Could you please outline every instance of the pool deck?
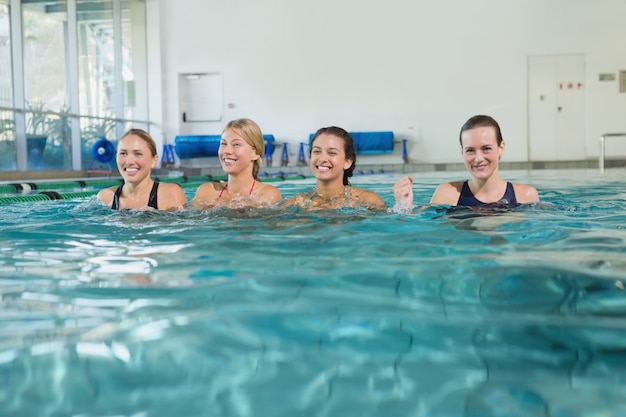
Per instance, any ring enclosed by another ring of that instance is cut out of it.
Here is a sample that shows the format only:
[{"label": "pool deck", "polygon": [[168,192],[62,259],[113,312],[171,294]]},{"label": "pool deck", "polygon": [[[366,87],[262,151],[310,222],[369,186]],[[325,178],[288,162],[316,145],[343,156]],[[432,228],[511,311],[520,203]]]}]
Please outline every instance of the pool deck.
[{"label": "pool deck", "polygon": [[[461,172],[465,171],[464,163],[429,163],[409,162],[405,163],[389,164],[358,163],[355,172],[372,173],[387,172],[404,173],[427,172]],[[597,158],[581,161],[546,161],[524,162],[500,162],[500,171],[520,170],[585,169],[599,169]],[[181,176],[224,175],[220,166],[189,167],[184,166],[167,170],[161,169],[155,171],[156,176],[162,175]],[[282,175],[286,176],[301,175],[312,175],[308,165],[299,165],[279,166],[275,163],[272,167],[261,166],[261,175],[266,174],[271,176]],[[604,168],[626,168],[626,159],[606,159]]]},{"label": "pool deck", "polygon": [[[6,171],[0,172],[0,182],[30,181],[87,178],[108,177],[120,177],[119,172],[115,169],[110,172],[104,171],[73,171],[69,170],[25,171]],[[465,171],[464,163],[422,163],[409,161],[408,163],[389,164],[359,163],[355,172],[369,173],[386,172],[404,173],[425,172],[444,172]],[[581,161],[546,161],[524,162],[500,162],[500,171],[515,170],[569,169],[599,169],[598,159],[590,159]],[[188,167],[184,166],[160,168],[153,170],[155,176],[200,176],[205,175],[218,176],[224,174],[220,166],[214,165]],[[275,163],[272,167],[261,166],[261,175],[283,175],[287,176],[300,175],[312,175],[308,165],[297,165],[281,166]],[[606,159],[604,168],[626,168],[626,159]]]}]

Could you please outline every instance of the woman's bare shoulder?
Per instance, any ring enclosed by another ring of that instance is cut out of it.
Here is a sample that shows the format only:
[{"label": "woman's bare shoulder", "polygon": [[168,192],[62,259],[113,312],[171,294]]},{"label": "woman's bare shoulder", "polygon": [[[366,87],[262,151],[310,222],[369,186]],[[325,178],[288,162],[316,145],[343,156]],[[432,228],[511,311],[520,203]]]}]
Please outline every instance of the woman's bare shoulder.
[{"label": "woman's bare shoulder", "polygon": [[452,190],[456,191],[460,193],[463,185],[465,181],[449,181],[451,182],[446,182],[439,184],[438,189],[440,188],[443,190]]},{"label": "woman's bare shoulder", "polygon": [[273,204],[280,202],[283,198],[279,189],[273,185],[264,183],[261,183],[258,192],[259,195],[263,200]]},{"label": "woman's bare shoulder", "polygon": [[296,195],[295,195],[283,201],[284,202],[280,205],[283,207],[295,206],[302,207],[305,205],[305,201],[306,201],[305,197],[307,193],[301,193]]},{"label": "woman's bare shoulder", "polygon": [[99,191],[97,195],[97,199],[101,201],[106,205],[111,206],[112,204],[114,195],[116,190],[117,190],[118,186],[112,186],[114,187],[105,188]]},{"label": "woman's bare shoulder", "polygon": [[445,182],[440,184],[436,189],[430,201],[430,205],[456,205],[463,185],[464,181],[453,181],[451,182]]},{"label": "woman's bare shoulder", "polygon": [[528,203],[535,202],[539,201],[539,196],[537,190],[532,186],[525,184],[517,183],[513,183],[516,198],[519,203]]},{"label": "woman's bare shoulder", "polygon": [[196,193],[201,192],[209,192],[214,191],[219,187],[220,189],[223,188],[223,184],[219,182],[211,181],[212,182],[207,182],[202,184],[197,188]]},{"label": "woman's bare shoulder", "polygon": [[174,209],[181,209],[187,202],[187,198],[182,187],[176,183],[161,183],[159,191],[159,207],[165,210]]},{"label": "woman's bare shoulder", "polygon": [[223,189],[224,185],[220,183],[216,182],[210,182],[201,184],[197,189],[191,203],[192,208],[202,208],[214,200],[217,193],[217,187]]}]

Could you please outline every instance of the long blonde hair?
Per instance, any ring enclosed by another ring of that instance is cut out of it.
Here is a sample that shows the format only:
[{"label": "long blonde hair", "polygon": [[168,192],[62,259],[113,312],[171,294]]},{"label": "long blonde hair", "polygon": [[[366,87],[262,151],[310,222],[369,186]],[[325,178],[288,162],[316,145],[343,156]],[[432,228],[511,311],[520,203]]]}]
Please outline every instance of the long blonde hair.
[{"label": "long blonde hair", "polygon": [[231,129],[244,139],[248,144],[254,148],[259,156],[259,158],[254,161],[253,170],[252,174],[254,179],[258,180],[258,174],[260,170],[261,164],[265,151],[265,143],[261,129],[255,122],[250,119],[244,118],[229,121],[223,129],[222,133],[229,129]]}]

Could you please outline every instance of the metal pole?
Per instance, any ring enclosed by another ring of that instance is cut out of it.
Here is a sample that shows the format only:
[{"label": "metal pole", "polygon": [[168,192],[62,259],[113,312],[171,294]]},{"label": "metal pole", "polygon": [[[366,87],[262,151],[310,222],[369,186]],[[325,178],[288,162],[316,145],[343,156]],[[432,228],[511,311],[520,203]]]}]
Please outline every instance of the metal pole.
[{"label": "metal pole", "polygon": [[[80,112],[79,84],[78,41],[77,0],[67,0],[67,21],[66,25],[67,47],[67,56],[66,60],[67,66],[66,71],[68,84],[65,90],[68,91],[69,109],[76,114]],[[71,144],[71,165],[73,170],[80,170],[82,167],[81,152],[81,142],[80,119],[76,118],[70,118]]]},{"label": "metal pole", "polygon": [[[20,0],[12,0],[10,4],[11,34],[12,71],[13,79],[13,106],[22,110],[26,109],[24,77],[23,44],[22,8]],[[28,171],[28,156],[26,132],[26,115],[23,110],[22,112],[14,112],[16,156],[16,165],[17,171]]]},{"label": "metal pole", "polygon": [[600,146],[599,153],[599,169],[601,174],[605,173],[604,172],[605,151],[605,137],[604,135],[599,137],[599,148]]}]

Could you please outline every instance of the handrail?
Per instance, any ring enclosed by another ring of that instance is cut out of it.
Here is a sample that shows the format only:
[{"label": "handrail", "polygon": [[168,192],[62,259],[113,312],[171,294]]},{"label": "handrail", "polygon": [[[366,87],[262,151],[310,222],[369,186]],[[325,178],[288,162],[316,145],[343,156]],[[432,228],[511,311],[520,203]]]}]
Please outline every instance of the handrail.
[{"label": "handrail", "polygon": [[606,133],[599,137],[599,162],[598,166],[599,166],[600,173],[604,173],[605,167],[605,139],[609,137],[626,137],[626,133]]},{"label": "handrail", "polygon": [[5,112],[11,112],[25,114],[30,113],[52,115],[62,117],[98,120],[107,120],[124,123],[127,122],[150,125],[160,127],[159,124],[152,121],[135,119],[130,119],[114,117],[108,117],[96,116],[67,112],[59,112],[48,110],[41,110],[25,109],[12,107],[0,106],[0,111]]}]

